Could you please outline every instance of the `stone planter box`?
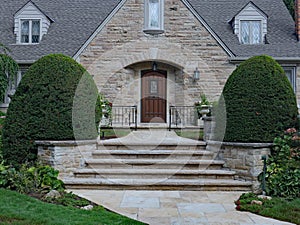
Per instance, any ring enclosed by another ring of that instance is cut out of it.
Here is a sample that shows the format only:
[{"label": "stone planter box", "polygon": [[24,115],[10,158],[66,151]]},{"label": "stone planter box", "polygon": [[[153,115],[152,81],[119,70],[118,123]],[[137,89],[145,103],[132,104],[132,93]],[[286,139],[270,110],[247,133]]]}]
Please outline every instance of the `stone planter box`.
[{"label": "stone planter box", "polygon": [[258,176],[263,170],[263,163],[262,156],[270,154],[272,143],[244,143],[226,142],[208,141],[207,149],[214,152],[216,158],[225,161],[224,167],[234,171],[237,173],[238,179],[240,179],[252,182],[252,190],[255,192],[261,192],[260,182],[258,180]]},{"label": "stone planter box", "polygon": [[93,151],[96,150],[97,144],[97,140],[77,141],[71,140],[73,141],[35,141],[38,146],[38,156],[41,161],[47,164],[60,171],[59,175],[61,179],[74,176],[73,175],[74,170],[83,167],[84,162],[81,160],[84,158],[90,158]]}]

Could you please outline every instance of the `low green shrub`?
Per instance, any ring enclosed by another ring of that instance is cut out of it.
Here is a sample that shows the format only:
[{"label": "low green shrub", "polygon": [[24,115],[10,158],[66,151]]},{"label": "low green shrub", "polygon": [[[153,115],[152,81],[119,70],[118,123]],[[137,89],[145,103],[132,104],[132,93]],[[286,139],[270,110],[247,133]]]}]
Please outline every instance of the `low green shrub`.
[{"label": "low green shrub", "polygon": [[81,207],[86,206],[92,203],[89,201],[76,195],[71,192],[67,193],[68,192],[61,192],[61,197],[57,198],[52,198],[46,197],[45,196],[43,200],[46,202],[56,204],[73,207]]},{"label": "low green shrub", "polygon": [[[274,146],[269,157],[267,161],[266,184],[266,190],[267,194],[271,196],[282,197],[287,199],[300,198],[300,147],[299,142],[300,138],[296,130],[292,128],[287,130],[284,135],[281,136],[274,139]],[[262,175],[260,175],[260,179],[262,179]]]},{"label": "low green shrub", "polygon": [[6,166],[4,165],[4,161],[0,159],[0,163],[1,161],[0,166],[0,188],[2,187],[6,187],[7,181],[6,173],[7,173],[8,166]]},{"label": "low green shrub", "polygon": [[31,172],[30,170],[31,173],[36,175],[38,179],[38,187],[43,188],[41,189],[62,190],[64,189],[64,185],[62,181],[58,179],[59,171],[47,165],[46,166],[44,165],[45,166],[32,167],[30,168]]},{"label": "low green shrub", "polygon": [[38,164],[32,165],[28,163],[26,164],[22,164],[19,169],[9,166],[5,166],[2,161],[0,165],[0,188],[5,188],[16,191],[20,193],[26,194],[31,193],[35,193],[52,190],[60,190],[58,191],[64,190],[64,184],[58,177],[59,172],[50,166]]}]

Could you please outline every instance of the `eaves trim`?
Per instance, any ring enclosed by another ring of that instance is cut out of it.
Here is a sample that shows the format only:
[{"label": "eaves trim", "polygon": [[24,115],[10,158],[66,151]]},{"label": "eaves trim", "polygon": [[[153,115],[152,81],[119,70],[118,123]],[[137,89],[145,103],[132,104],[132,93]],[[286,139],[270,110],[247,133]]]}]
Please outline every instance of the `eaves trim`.
[{"label": "eaves trim", "polygon": [[[271,57],[278,62],[285,62],[296,63],[300,63],[300,57]],[[229,62],[236,64],[238,64],[252,57],[252,56],[250,57],[231,57],[229,58]]]}]

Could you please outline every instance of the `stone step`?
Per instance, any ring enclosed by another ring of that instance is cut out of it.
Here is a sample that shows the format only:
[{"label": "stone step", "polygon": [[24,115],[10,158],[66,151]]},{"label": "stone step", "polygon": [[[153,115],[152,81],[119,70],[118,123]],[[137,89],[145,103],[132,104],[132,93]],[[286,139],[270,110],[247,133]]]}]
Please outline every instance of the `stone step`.
[{"label": "stone step", "polygon": [[194,159],[212,159],[214,155],[212,152],[201,150],[187,151],[189,150],[97,150],[92,153],[92,157],[95,159],[102,159],[115,158],[130,159],[139,158],[139,159],[143,158],[145,159],[149,158],[156,159],[161,158],[159,159],[170,158],[189,158],[187,157]]},{"label": "stone step", "polygon": [[65,186],[69,189],[105,189],[124,190],[128,190],[132,189],[137,190],[187,190],[220,191],[250,191],[252,183],[243,181],[236,180],[220,179],[127,179],[106,179],[100,178],[96,179],[84,178],[77,178],[75,179],[64,179]]},{"label": "stone step", "polygon": [[133,168],[140,169],[144,168],[163,169],[173,169],[192,168],[194,169],[201,168],[220,169],[223,165],[225,161],[217,160],[195,160],[188,158],[172,159],[128,159],[85,159],[85,163],[87,167],[96,169],[113,168],[117,169],[120,168]]},{"label": "stone step", "polygon": [[205,150],[206,148],[206,143],[204,142],[199,142],[199,144],[168,144],[152,143],[148,143],[140,144],[142,143],[132,144],[112,143],[103,143],[97,144],[97,149],[100,150],[134,150],[138,149],[151,150],[197,150]]},{"label": "stone step", "polygon": [[141,169],[137,170],[133,169],[79,169],[74,172],[75,178],[96,178],[94,179],[103,178],[114,178],[112,179],[121,178],[126,178],[130,179],[139,178],[149,178],[166,179],[170,178],[183,179],[197,179],[201,178],[212,179],[234,179],[236,173],[234,171],[222,170],[187,170],[165,169]]}]

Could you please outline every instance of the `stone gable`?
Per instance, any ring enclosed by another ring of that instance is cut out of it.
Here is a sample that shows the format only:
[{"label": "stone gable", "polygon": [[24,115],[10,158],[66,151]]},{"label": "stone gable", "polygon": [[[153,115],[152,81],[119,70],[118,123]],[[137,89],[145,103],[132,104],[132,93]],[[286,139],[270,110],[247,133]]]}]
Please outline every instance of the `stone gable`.
[{"label": "stone gable", "polygon": [[[194,102],[199,101],[201,93],[205,93],[210,101],[217,100],[228,77],[234,69],[236,67],[228,62],[228,55],[206,29],[180,0],[165,0],[164,13],[164,33],[157,35],[151,35],[143,33],[144,23],[144,1],[140,0],[128,0],[124,5],[113,17],[83,52],[80,56],[80,63],[93,75],[100,92],[103,92],[110,100],[116,104],[136,104],[140,99],[140,82],[141,70],[150,69],[152,60],[158,62],[158,66],[168,72],[168,101],[175,105],[193,105]],[[201,74],[199,81],[193,81],[193,73],[197,66]]]}]

